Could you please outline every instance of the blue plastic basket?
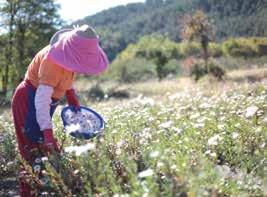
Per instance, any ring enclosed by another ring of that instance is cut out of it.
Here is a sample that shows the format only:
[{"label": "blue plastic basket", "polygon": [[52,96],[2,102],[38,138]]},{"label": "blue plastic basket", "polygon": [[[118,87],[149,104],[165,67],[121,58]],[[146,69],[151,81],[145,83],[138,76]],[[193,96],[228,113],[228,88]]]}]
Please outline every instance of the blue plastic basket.
[{"label": "blue plastic basket", "polygon": [[[70,135],[76,138],[90,139],[99,135],[103,133],[105,125],[102,116],[93,110],[89,108],[82,106],[80,108],[78,112],[72,107],[74,106],[67,106],[62,109],[61,116],[65,130],[66,131],[68,131],[68,127],[69,128],[73,126],[74,128],[77,124],[79,129],[70,131],[69,132]],[[89,129],[80,125],[82,124],[86,125],[84,123],[85,119],[86,121],[91,126],[89,130],[85,129]],[[93,125],[89,123],[94,123]]]}]

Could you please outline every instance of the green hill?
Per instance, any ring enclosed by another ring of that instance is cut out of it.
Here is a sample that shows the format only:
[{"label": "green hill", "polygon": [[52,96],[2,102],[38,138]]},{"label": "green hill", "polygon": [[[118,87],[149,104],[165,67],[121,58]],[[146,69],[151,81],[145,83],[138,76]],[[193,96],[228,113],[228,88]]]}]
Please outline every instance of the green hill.
[{"label": "green hill", "polygon": [[89,24],[96,28],[100,35],[103,48],[107,51],[110,60],[113,60],[117,54],[127,47],[129,43],[134,43],[142,36],[153,33],[158,33],[166,36],[175,41],[179,41],[180,39],[181,24],[183,16],[194,12],[195,10],[200,9],[204,10],[212,20],[217,29],[217,40],[223,40],[230,37],[240,37],[263,36],[267,36],[267,8],[265,0],[189,0],[147,0],[146,3],[139,3],[129,4],[125,6],[120,6],[106,10],[95,15],[87,17],[74,23],[77,24]]}]

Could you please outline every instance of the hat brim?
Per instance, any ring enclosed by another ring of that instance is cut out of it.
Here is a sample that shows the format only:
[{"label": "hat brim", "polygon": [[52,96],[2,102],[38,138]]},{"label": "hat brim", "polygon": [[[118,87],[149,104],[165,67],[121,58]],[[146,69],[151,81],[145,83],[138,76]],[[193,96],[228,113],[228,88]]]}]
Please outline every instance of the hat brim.
[{"label": "hat brim", "polygon": [[70,32],[74,29],[63,29],[59,31],[58,31],[54,34],[50,40],[50,45],[52,45],[59,41],[63,36],[64,38],[64,34],[65,36],[67,32]]},{"label": "hat brim", "polygon": [[51,47],[47,55],[47,58],[62,67],[70,71],[83,74],[97,75],[104,71],[107,67],[109,63],[108,59],[105,53],[101,47],[100,47],[98,42],[98,38],[94,38],[90,39],[88,38],[84,38],[80,36],[74,31],[70,29],[64,29],[55,33],[53,37],[51,38],[50,43]]}]

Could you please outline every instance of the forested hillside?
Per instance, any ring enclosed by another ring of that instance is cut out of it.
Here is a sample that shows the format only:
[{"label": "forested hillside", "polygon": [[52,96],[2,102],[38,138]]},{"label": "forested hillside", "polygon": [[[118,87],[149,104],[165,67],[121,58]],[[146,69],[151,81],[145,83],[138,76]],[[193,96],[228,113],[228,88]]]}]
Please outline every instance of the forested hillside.
[{"label": "forested hillside", "polygon": [[263,36],[267,35],[267,4],[265,0],[189,0],[147,0],[146,3],[140,3],[130,4],[126,6],[120,6],[99,13],[93,16],[86,17],[82,20],[75,22],[79,24],[86,23],[96,27],[101,36],[102,44],[112,61],[119,52],[126,48],[129,43],[135,42],[142,36],[147,34],[156,33],[162,34],[167,36],[172,40],[177,41],[181,41],[180,34],[182,21],[185,14],[189,14],[193,12],[197,9],[201,9],[205,11],[212,20],[216,29],[216,40],[223,40],[230,37],[240,37]]}]

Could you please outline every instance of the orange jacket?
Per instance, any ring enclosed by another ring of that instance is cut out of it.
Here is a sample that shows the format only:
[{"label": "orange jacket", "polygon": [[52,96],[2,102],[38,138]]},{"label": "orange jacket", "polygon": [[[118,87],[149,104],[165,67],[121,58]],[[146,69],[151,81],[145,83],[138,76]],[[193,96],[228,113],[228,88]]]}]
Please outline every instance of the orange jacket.
[{"label": "orange jacket", "polygon": [[50,47],[51,46],[46,46],[46,47],[39,51],[33,59],[28,68],[25,77],[25,79],[30,81],[36,88],[41,84],[52,86],[54,90],[52,96],[54,99],[58,99],[62,98],[65,94],[66,90],[70,89],[72,86],[73,81],[75,76],[74,72],[69,71],[63,68],[47,59],[46,60],[46,55]]}]

